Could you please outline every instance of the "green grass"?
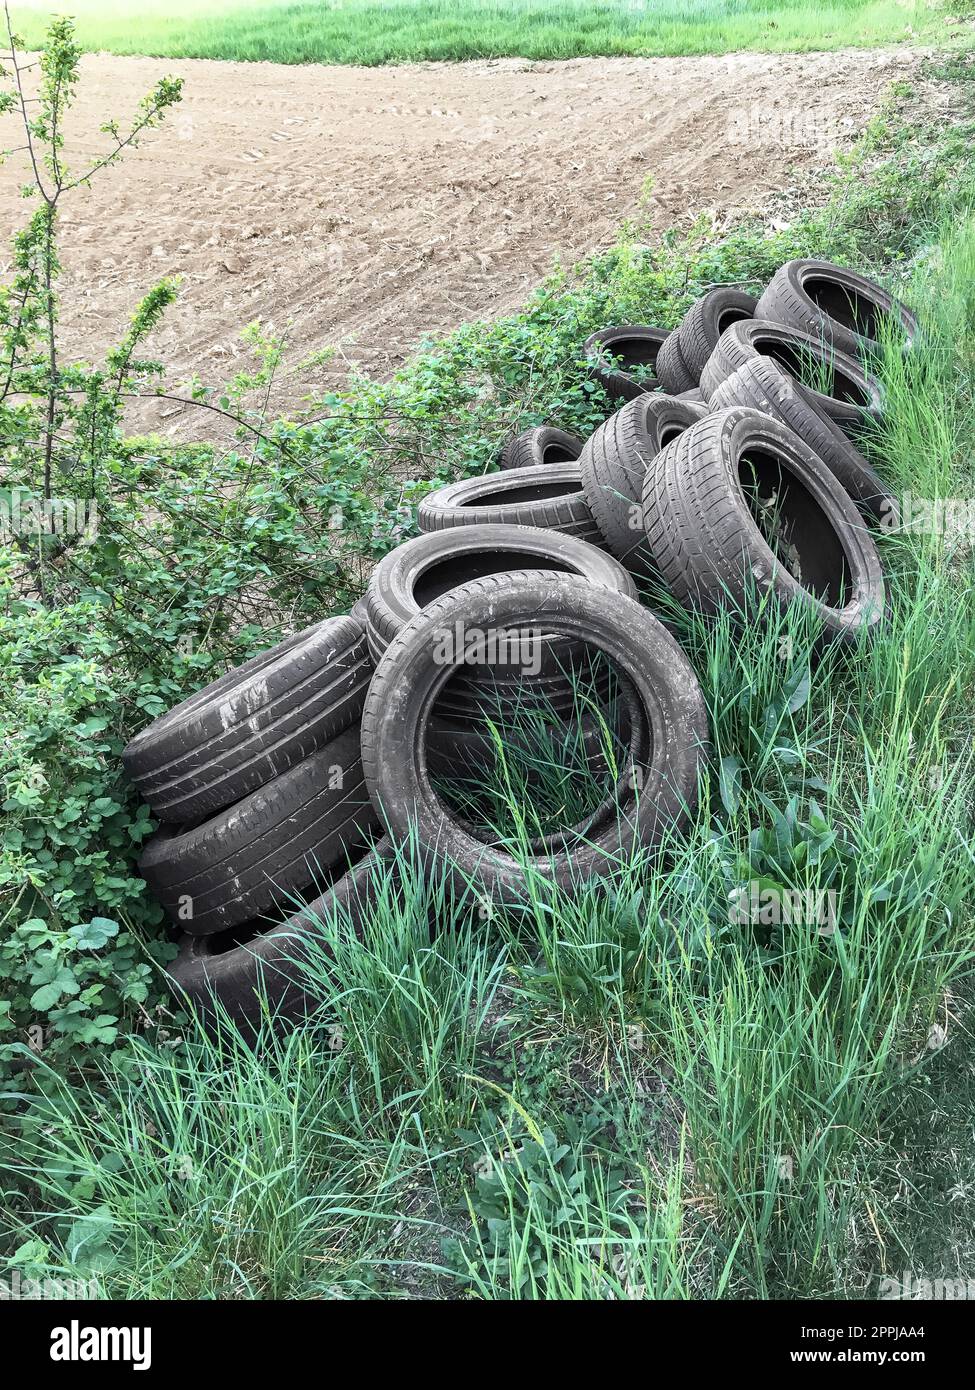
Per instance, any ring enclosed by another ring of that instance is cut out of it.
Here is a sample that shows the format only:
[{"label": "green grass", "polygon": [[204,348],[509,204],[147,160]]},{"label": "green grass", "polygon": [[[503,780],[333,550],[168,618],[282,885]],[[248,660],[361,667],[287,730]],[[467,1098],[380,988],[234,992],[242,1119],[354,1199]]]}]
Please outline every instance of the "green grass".
[{"label": "green grass", "polygon": [[973,1067],[970,998],[953,998],[939,1021],[946,1026],[948,1041],[943,1051],[923,1070],[916,1085],[906,1088],[891,1123],[882,1155],[890,1173],[897,1173],[897,1182],[888,1180],[877,1213],[889,1277],[899,1277],[902,1284],[905,1270],[916,1277],[970,1280],[975,1256],[975,1149],[973,1145],[973,1117],[975,1113],[975,1071]]},{"label": "green grass", "polygon": [[[554,891],[534,878],[524,910],[487,916],[440,881],[424,879],[407,844],[357,936],[340,916],[322,924],[329,949],[309,964],[322,1010],[315,1026],[251,1050],[226,1026],[214,1041],[176,1013],[152,1020],[147,1034],[90,1051],[84,1068],[64,1075],[38,1056],[11,1100],[0,1145],[0,1248],[26,1276],[95,1276],[108,1297],[536,1298],[877,1296],[881,1277],[903,1269],[948,1278],[970,1267],[972,1085],[963,1011],[975,958],[972,762],[975,724],[975,566],[970,541],[911,533],[880,538],[891,589],[890,618],[868,648],[821,653],[808,617],[759,609],[741,631],[728,615],[708,623],[654,595],[695,665],[709,706],[715,759],[693,827],[655,853],[620,862],[613,885]],[[921,313],[925,332],[910,355],[887,347],[875,365],[886,390],[886,418],[863,445],[894,491],[929,497],[975,496],[975,232],[970,123],[929,130],[877,126],[828,203],[775,234],[751,223],[717,238],[708,224],[647,249],[633,239],[544,286],[519,316],[466,327],[416,356],[390,384],[356,380],[351,398],[330,398],[331,420],[288,432],[340,469],[375,448],[384,467],[442,461],[442,473],[482,470],[507,428],[548,418],[569,428],[591,428],[609,404],[579,387],[579,345],[597,321],[675,321],[706,284],[761,281],[787,256],[819,252],[881,273]],[[839,930],[754,927],[731,920],[728,899],[755,878],[834,897]],[[501,767],[487,809],[519,824],[520,784]]]},{"label": "green grass", "polygon": [[[510,56],[555,60],[592,55],[672,55],[717,54],[744,50],[818,50],[945,37],[944,14],[919,0],[834,0],[821,5],[795,0],[776,3],[750,3],[746,0],[648,0],[644,3],[579,0],[507,0],[507,4],[486,0],[338,0],[334,4],[264,3],[259,0],[206,0],[202,7],[178,0],[172,5],[142,8],[136,19],[130,6],[115,6],[99,0],[77,0],[60,8],[77,16],[79,40],[86,49],[128,54],[305,63],[374,64]],[[48,15],[60,7],[42,0],[12,5],[17,26],[29,43],[40,43]]]},{"label": "green grass", "polygon": [[[406,847],[357,937],[341,917],[322,923],[327,947],[308,967],[322,1002],[322,1027],[250,1050],[225,1028],[216,1047],[190,1029],[177,1051],[134,1043],[109,1072],[80,1087],[51,1074],[9,1169],[34,1193],[15,1230],[25,1270],[95,1273],[111,1297],[356,1297],[467,1294],[481,1298],[873,1296],[889,1268],[952,1276],[951,1252],[917,1224],[945,1188],[945,1153],[917,1140],[925,1057],[975,956],[975,873],[970,810],[975,664],[975,581],[971,553],[934,536],[895,536],[883,542],[893,599],[889,623],[868,648],[820,654],[807,616],[759,610],[745,629],[672,611],[707,693],[718,777],[688,837],[620,863],[612,891],[581,883],[561,893],[534,879],[524,910],[485,919],[438,880],[426,880]],[[868,447],[894,488],[939,497],[974,491],[971,370],[975,357],[975,220],[939,232],[936,253],[915,273],[911,297],[926,316],[925,338],[908,358],[891,347],[877,367],[888,393],[888,418]],[[835,895],[839,931],[730,925],[728,893],[755,876]],[[890,1191],[904,1159],[891,1148],[898,1129],[914,1134],[913,1199],[902,1233]],[[961,1143],[971,1114],[954,1121]],[[513,784],[501,768],[495,795]]]}]

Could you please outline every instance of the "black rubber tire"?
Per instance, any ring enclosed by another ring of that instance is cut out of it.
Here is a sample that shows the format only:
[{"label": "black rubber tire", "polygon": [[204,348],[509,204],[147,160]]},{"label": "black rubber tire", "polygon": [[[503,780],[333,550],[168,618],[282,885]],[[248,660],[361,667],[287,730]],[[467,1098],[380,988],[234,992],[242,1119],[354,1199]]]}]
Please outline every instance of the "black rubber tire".
[{"label": "black rubber tire", "polygon": [[[539,569],[574,573],[597,585],[635,599],[636,589],[625,568],[605,551],[565,533],[524,526],[479,525],[436,531],[412,538],[382,558],[373,571],[367,591],[367,640],[374,660],[378,660],[398,631],[414,618],[429,601],[456,586],[487,574]],[[424,577],[440,566],[449,567],[428,591],[422,588]],[[542,664],[542,673],[551,673],[559,668]]]},{"label": "black rubber tire", "polygon": [[359,933],[359,921],[375,899],[377,886],[389,879],[395,860],[392,843],[385,837],[377,845],[364,844],[348,863],[337,866],[337,876],[314,900],[279,924],[257,923],[252,934],[242,941],[242,930],[203,936],[182,936],[177,957],[167,969],[176,993],[196,1009],[206,1023],[225,1013],[247,1038],[253,1036],[267,1018],[272,1031],[280,1034],[312,1017],[321,1001],[302,985],[302,966],[310,954],[328,950],[322,927],[337,913],[348,914],[353,932]]},{"label": "black rubber tire", "polygon": [[655,373],[662,391],[677,397],[697,386],[698,378],[691,373],[683,359],[680,344],[680,336],[678,330],[673,330],[667,336],[660,348],[655,363]]},{"label": "black rubber tire", "polygon": [[772,359],[759,357],[747,363],[719,386],[712,397],[712,407],[717,411],[738,405],[754,408],[785,424],[822,459],[836,477],[863,515],[877,521],[886,520],[895,504],[894,496],[880,477],[846,436],[809,395],[798,390],[794,381]]},{"label": "black rubber tire", "polygon": [[560,532],[598,545],[602,539],[584,494],[578,462],[570,461],[515,469],[451,483],[429,493],[419,504],[417,518],[420,532],[432,533],[451,528],[485,524],[530,527]]},{"label": "black rubber tire", "polygon": [[689,309],[677,331],[682,359],[693,380],[691,385],[698,385],[705,367],[723,332],[734,324],[754,318],[758,301],[751,295],[732,288],[716,288],[698,299]]},{"label": "black rubber tire", "polygon": [[[624,325],[601,330],[589,336],[584,345],[584,355],[589,364],[591,373],[613,399],[626,401],[646,392],[658,388],[659,383],[655,375],[644,381],[639,381],[627,371],[627,366],[654,367],[662,344],[669,335],[667,330],[642,325]],[[615,358],[623,359],[618,368],[614,363]]]},{"label": "black rubber tire", "polygon": [[[517,562],[517,569],[552,568],[569,571],[631,597],[637,592],[625,568],[602,550],[565,534],[525,527],[485,526],[446,530],[415,538],[388,554],[374,570],[367,593],[367,641],[376,662],[396,632],[421,609],[415,591],[429,572],[441,563],[453,567],[448,579],[459,583],[497,570],[500,555]],[[499,703],[569,717],[575,708],[576,694],[567,672],[583,670],[584,653],[559,639],[542,643],[537,672],[511,667],[494,668],[480,664],[461,670],[444,690],[438,712],[444,716],[471,722],[496,711]],[[453,584],[436,586],[436,595]]]},{"label": "black rubber tire", "polygon": [[523,902],[527,887],[518,863],[502,849],[477,839],[449,811],[430,783],[426,723],[450,671],[433,658],[434,632],[460,623],[487,631],[535,623],[563,632],[570,641],[601,647],[629,684],[642,711],[640,732],[631,734],[632,765],[624,771],[615,815],[601,814],[591,825],[548,838],[529,863],[532,876],[553,879],[566,889],[595,877],[610,875],[638,845],[652,845],[685,824],[697,805],[699,772],[709,742],[706,710],[694,672],[680,648],[655,617],[631,599],[573,576],[547,573],[522,573],[482,577],[443,596],[405,627],[391,643],[374,676],[363,714],[363,762],[370,791],[385,817],[394,840],[413,829],[425,858],[464,887],[474,881],[490,900]]},{"label": "black rubber tire", "polygon": [[139,861],[140,871],[169,917],[191,935],[204,935],[230,928],[289,901],[289,894],[304,890],[379,826],[363,782],[358,725],[342,733],[300,763],[237,803],[193,827],[163,827],[147,842]]},{"label": "black rubber tire", "polygon": [[776,323],[755,319],[738,322],[725,331],[713,352],[701,377],[701,388],[709,402],[720,384],[749,361],[762,356],[771,358],[801,386],[801,353],[813,359],[831,373],[832,389],[829,395],[804,386],[800,389],[844,430],[854,430],[863,423],[865,415],[878,420],[882,414],[882,393],[879,383],[853,358],[824,346],[821,340],[799,329]]},{"label": "black rubber tire", "polygon": [[359,719],[372,670],[362,622],[351,616],[332,618],[307,629],[245,663],[187,699],[149,725],[127,745],[121,757],[128,774],[158,818],[167,823],[187,823],[227,806],[272,780]]},{"label": "black rubber tire", "polygon": [[505,470],[546,467],[558,463],[575,462],[582,451],[584,441],[575,435],[550,426],[537,426],[511,437],[506,443],[498,460],[499,468]]},{"label": "black rubber tire", "polygon": [[618,410],[596,430],[588,440],[579,461],[585,495],[609,551],[633,573],[647,578],[658,574],[644,536],[642,506],[644,475],[659,451],[702,416],[701,408],[661,393],[644,393]]},{"label": "black rubber tire", "polygon": [[[855,642],[884,618],[885,588],[880,557],[861,517],[835,476],[817,455],[782,423],[752,409],[736,407],[709,415],[668,446],[646,478],[644,513],[649,543],[661,574],[681,603],[711,612],[728,607],[743,615],[754,592],[770,591],[782,607],[799,599],[820,617],[824,638]],[[811,588],[802,586],[772,551],[752,513],[740,482],[739,467],[748,458],[773,461],[777,476],[773,491],[780,492],[783,474],[794,481],[790,544],[801,541],[800,561],[818,568]],[[838,575],[848,579],[849,601],[837,608]]]},{"label": "black rubber tire", "polygon": [[709,413],[708,403],[703,393],[698,386],[681,393],[676,398],[688,404],[699,406],[701,415]]},{"label": "black rubber tire", "polygon": [[918,330],[917,319],[907,307],[870,279],[832,263],[813,259],[796,259],[788,262],[777,271],[759,300],[756,316],[796,327],[850,356],[860,357],[877,349],[881,320],[887,320],[890,327],[903,334],[906,346],[910,346]]}]

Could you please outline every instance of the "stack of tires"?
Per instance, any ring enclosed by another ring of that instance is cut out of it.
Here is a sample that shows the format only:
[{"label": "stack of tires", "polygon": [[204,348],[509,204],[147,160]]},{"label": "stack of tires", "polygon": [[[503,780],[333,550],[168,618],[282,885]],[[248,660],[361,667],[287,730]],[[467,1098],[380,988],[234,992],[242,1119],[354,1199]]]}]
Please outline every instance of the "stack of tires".
[{"label": "stack of tires", "polygon": [[[709,743],[705,706],[694,672],[674,638],[640,600],[652,579],[689,607],[745,611],[757,592],[814,609],[826,639],[856,641],[883,619],[884,573],[870,528],[893,500],[855,444],[865,419],[881,415],[884,399],[868,368],[876,338],[896,327],[909,345],[916,331],[915,319],[876,284],[824,262],[797,261],[782,267],[760,298],[721,288],[696,301],[675,331],[625,326],[594,335],[584,346],[589,368],[621,404],[587,441],[544,425],[508,441],[494,474],[447,485],[428,495],[418,509],[419,534],[381,559],[352,615],[326,619],[231,672],[161,717],[126,747],[124,765],[161,824],[139,860],[145,879],[183,939],[171,973],[180,990],[206,1013],[216,998],[237,1022],[256,1026],[265,1008],[279,1020],[300,1018],[311,1007],[300,959],[339,910],[354,925],[394,870],[396,846],[413,837],[426,866],[491,901],[517,902],[525,895],[526,861],[480,835],[438,793],[435,779],[475,764],[490,743],[484,724],[491,711],[537,709],[568,738],[578,718],[571,677],[596,651],[614,667],[627,691],[626,776],[584,826],[533,844],[529,871],[567,887],[613,870],[621,854],[679,831],[693,814]],[[482,645],[495,633],[532,634],[532,660]]]},{"label": "stack of tires", "polygon": [[[161,823],[139,859],[142,874],[172,923],[184,932],[174,972],[182,987],[204,1004],[214,988],[235,1017],[251,1016],[259,1006],[254,987],[260,977],[272,1006],[292,1013],[303,1008],[292,963],[322,916],[338,905],[355,908],[387,846],[377,842],[380,823],[364,785],[359,729],[372,669],[363,622],[352,616],[326,619],[246,663],[172,709],[137,736],[122,753],[126,770]],[[322,890],[305,912],[286,911],[314,883]]]},{"label": "stack of tires", "polygon": [[863,428],[883,416],[882,390],[869,368],[882,343],[897,337],[909,348],[918,329],[913,315],[873,281],[827,262],[797,259],[781,267],[759,299],[729,287],[713,290],[694,303],[679,326],[668,334],[641,326],[610,329],[589,338],[584,348],[594,375],[622,405],[585,443],[579,458],[584,493],[608,546],[634,573],[661,581],[681,602],[708,610],[731,605],[740,608],[757,591],[769,590],[785,604],[798,600],[816,611],[826,635],[849,641],[881,620],[885,605],[883,572],[871,528],[893,517],[896,499],[856,445]]}]

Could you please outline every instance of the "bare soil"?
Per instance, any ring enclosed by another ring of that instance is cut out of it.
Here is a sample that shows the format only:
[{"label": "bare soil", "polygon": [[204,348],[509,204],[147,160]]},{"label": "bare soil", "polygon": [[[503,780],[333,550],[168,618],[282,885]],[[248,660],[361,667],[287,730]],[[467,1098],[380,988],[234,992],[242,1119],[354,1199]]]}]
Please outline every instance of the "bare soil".
[{"label": "bare soil", "polygon": [[[388,375],[425,335],[442,333],[463,320],[496,314],[522,300],[558,258],[567,264],[612,239],[621,221],[642,204],[655,231],[709,210],[730,217],[761,206],[771,193],[852,143],[893,79],[911,76],[920,55],[903,50],[677,59],[506,60],[367,69],[120,58],[100,55],[84,58],[70,154],[77,164],[106,146],[98,127],[112,115],[123,119],[164,71],[185,78],[184,101],[160,132],[64,205],[65,339],[71,357],[92,359],[118,339],[137,300],[163,274],[183,277],[182,295],[152,343],[174,382],[195,373],[213,385],[244,365],[238,333],[255,318],[289,332],[295,355],[333,346],[334,361],[284,383],[282,405],[296,406],[303,391],[335,385],[349,362]],[[22,152],[0,169],[0,213],[4,230],[18,226],[26,211],[18,192],[26,170]],[[186,428],[163,403],[152,407],[163,430]],[[20,143],[11,116],[0,122],[0,147]]]}]

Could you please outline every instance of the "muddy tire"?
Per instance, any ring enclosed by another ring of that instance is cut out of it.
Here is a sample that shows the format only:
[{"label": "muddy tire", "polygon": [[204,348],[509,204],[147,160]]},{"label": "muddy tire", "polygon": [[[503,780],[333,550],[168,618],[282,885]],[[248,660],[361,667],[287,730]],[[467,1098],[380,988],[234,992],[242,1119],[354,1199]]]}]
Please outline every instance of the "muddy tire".
[{"label": "muddy tire", "polygon": [[[829,418],[846,431],[854,431],[868,416],[878,420],[882,413],[882,394],[879,384],[855,359],[824,345],[820,339],[797,328],[755,319],[735,323],[722,335],[702,375],[701,388],[710,403],[719,385],[748,362],[761,357],[771,358]],[[822,374],[828,391],[819,391],[801,384],[811,365]]]},{"label": "muddy tire", "polygon": [[645,472],[659,452],[703,414],[698,407],[659,393],[646,393],[623,406],[598,428],[586,443],[579,462],[586,498],[610,552],[633,573],[647,577],[657,574],[644,534],[642,504]]},{"label": "muddy tire", "polygon": [[603,540],[585,497],[578,462],[569,461],[518,468],[448,484],[428,494],[419,505],[417,519],[421,532],[432,533],[450,528],[488,524],[530,527],[558,532],[597,544]]},{"label": "muddy tire", "polygon": [[709,292],[695,302],[688,311],[677,331],[682,359],[693,380],[690,384],[695,386],[699,384],[705,367],[722,334],[734,324],[754,318],[758,301],[752,296],[741,291],[728,288],[718,288]]},{"label": "muddy tire", "polygon": [[[477,525],[436,531],[411,539],[383,557],[373,571],[366,595],[368,647],[377,661],[398,632],[427,605],[449,589],[479,577],[516,570],[552,570],[572,573],[631,598],[636,596],[635,585],[623,566],[606,552],[571,535],[538,528],[491,525]],[[543,665],[542,674],[555,668]]]},{"label": "muddy tire", "polygon": [[699,772],[708,742],[706,711],[698,684],[686,657],[661,624],[635,601],[569,574],[518,573],[483,577],[443,595],[409,623],[391,643],[374,676],[363,715],[363,761],[368,785],[396,840],[413,826],[425,859],[464,886],[471,881],[492,901],[524,901],[527,886],[518,863],[502,848],[479,839],[442,803],[430,781],[427,721],[439,690],[452,674],[433,655],[434,633],[459,623],[484,630],[510,630],[532,623],[563,633],[569,641],[596,646],[605,652],[633,691],[639,718],[631,734],[630,762],[617,788],[617,802],[585,825],[547,838],[530,864],[532,875],[553,880],[566,887],[617,871],[620,860],[641,845],[652,845],[687,822],[697,804]]},{"label": "muddy tire", "polygon": [[359,934],[359,922],[377,896],[377,887],[390,876],[395,860],[391,841],[384,839],[374,846],[364,845],[347,866],[337,865],[335,880],[314,900],[279,924],[252,923],[253,931],[240,930],[208,936],[182,936],[177,957],[167,969],[175,991],[207,1021],[226,1013],[247,1037],[255,1034],[266,1018],[275,1032],[282,1033],[313,1016],[320,1002],[304,985],[303,966],[310,956],[327,951],[327,934],[323,929],[337,913],[349,918],[352,931]]},{"label": "muddy tire", "polygon": [[171,919],[190,935],[205,935],[230,928],[288,902],[288,895],[311,886],[317,874],[328,872],[352,848],[378,830],[378,820],[366,793],[359,750],[358,724],[333,739],[308,758],[238,802],[197,825],[181,828],[165,826],[147,842],[138,865],[153,893]]},{"label": "muddy tire", "polygon": [[[645,326],[627,325],[605,329],[591,335],[584,344],[584,355],[589,363],[592,375],[613,399],[625,401],[660,387],[655,372],[655,366],[660,348],[669,335],[667,330]],[[628,368],[641,368],[639,376],[633,374]],[[645,375],[646,369],[650,369],[651,375]]]},{"label": "muddy tire", "polygon": [[[782,608],[797,600],[816,612],[826,638],[854,642],[883,619],[886,589],[879,554],[850,498],[824,462],[781,422],[742,406],[708,415],[672,443],[646,477],[644,516],[649,544],[662,576],[682,603],[711,613],[728,606],[743,615],[755,597],[770,591]],[[767,540],[752,508],[763,508],[767,498],[778,498],[778,539]],[[744,489],[755,479],[752,503]]]},{"label": "muddy tire", "polygon": [[788,262],[777,271],[759,300],[756,316],[796,327],[849,356],[861,356],[878,348],[880,336],[893,330],[903,335],[905,346],[910,346],[919,326],[913,313],[876,283],[863,276],[831,263],[812,259],[797,259]]},{"label": "muddy tire", "polygon": [[685,363],[681,352],[679,331],[675,330],[669,333],[659,350],[655,364],[655,373],[662,391],[673,396],[679,396],[697,386],[699,378],[692,374]]},{"label": "muddy tire", "polygon": [[[551,570],[574,573],[598,585],[633,598],[637,591],[626,569],[604,551],[575,538],[548,531],[522,527],[481,526],[452,529],[415,538],[387,555],[374,570],[367,593],[367,638],[372,656],[377,662],[395,635],[428,603],[448,589],[476,577],[513,570]],[[539,711],[559,717],[570,717],[577,702],[571,673],[585,677],[584,652],[558,637],[543,640],[530,665],[477,663],[460,670],[444,689],[437,710],[442,717],[471,722],[495,713],[500,705]]]},{"label": "muddy tire", "polygon": [[896,500],[880,477],[842,431],[809,396],[796,390],[796,383],[769,358],[754,358],[722,383],[714,393],[711,404],[715,410],[744,406],[759,410],[786,425],[826,464],[863,515],[877,521],[884,521],[890,514]]},{"label": "muddy tire", "polygon": [[220,809],[262,786],[303,759],[359,718],[372,670],[362,623],[351,617],[337,617],[308,628],[216,680],[157,719],[129,743],[121,755],[127,773],[160,821],[183,824]]},{"label": "muddy tire", "polygon": [[509,439],[502,450],[498,462],[500,469],[505,470],[546,467],[558,463],[570,463],[577,460],[585,442],[577,436],[550,426],[539,426],[527,430]]}]

